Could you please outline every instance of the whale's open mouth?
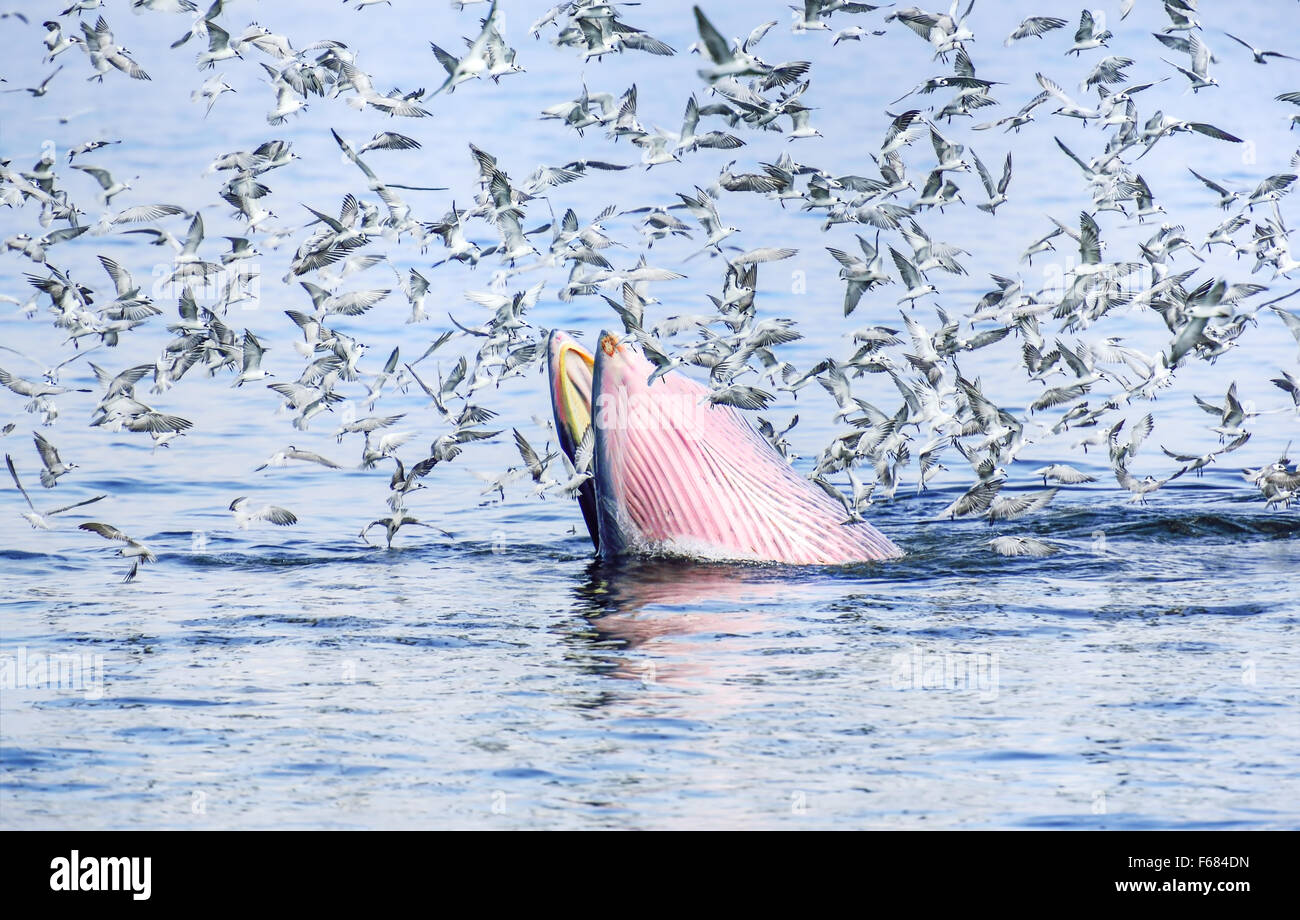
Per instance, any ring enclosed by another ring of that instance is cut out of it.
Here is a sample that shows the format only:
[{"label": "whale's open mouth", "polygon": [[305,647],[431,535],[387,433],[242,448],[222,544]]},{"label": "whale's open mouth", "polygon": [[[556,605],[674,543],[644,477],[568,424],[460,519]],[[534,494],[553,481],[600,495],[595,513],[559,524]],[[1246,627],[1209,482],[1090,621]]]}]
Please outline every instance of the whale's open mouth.
[{"label": "whale's open mouth", "polygon": [[564,332],[552,332],[551,351],[553,397],[557,423],[561,423],[561,437],[570,441],[570,447],[577,446],[591,422],[592,388],[594,369],[594,357]]},{"label": "whale's open mouth", "polygon": [[900,549],[867,522],[846,523],[844,509],[794,469],[734,408],[709,402],[709,389],[675,371],[648,383],[655,368],[634,345],[604,332],[594,356],[564,332],[554,331],[549,342],[550,385],[559,443],[572,461],[589,427],[595,429],[591,476],[577,494],[593,542],[601,556],[658,555],[733,561],[840,564],[900,557]]},{"label": "whale's open mouth", "polygon": [[[549,344],[549,374],[555,425],[561,448],[571,461],[575,458],[578,446],[592,423],[592,397],[594,374],[594,356],[563,331],[556,330],[551,333]],[[594,482],[589,479],[579,489],[578,498],[588,529],[596,549],[600,549],[596,514]]]}]

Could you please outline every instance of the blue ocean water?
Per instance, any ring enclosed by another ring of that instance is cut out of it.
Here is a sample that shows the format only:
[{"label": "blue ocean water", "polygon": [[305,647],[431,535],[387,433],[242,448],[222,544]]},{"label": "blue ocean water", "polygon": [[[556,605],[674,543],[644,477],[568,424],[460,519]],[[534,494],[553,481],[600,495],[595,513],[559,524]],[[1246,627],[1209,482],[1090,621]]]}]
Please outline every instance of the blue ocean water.
[{"label": "blue ocean water", "polygon": [[[1126,410],[1157,421],[1133,471],[1163,478],[1178,469],[1158,448],[1201,453],[1220,445],[1193,395],[1218,402],[1231,382],[1261,415],[1245,448],[1133,505],[1099,456],[1072,449],[1078,430],[1033,444],[1009,471],[1013,488],[1033,488],[1032,468],[1062,460],[1096,475],[1098,483],[1064,489],[1048,510],[1009,525],[935,518],[971,481],[957,463],[919,494],[912,479],[867,515],[909,553],[902,562],[835,569],[594,561],[575,505],[516,486],[499,502],[478,477],[517,463],[509,427],[544,445],[549,404],[543,376],[531,372],[481,396],[505,434],[438,468],[409,502],[412,514],[452,534],[408,526],[388,551],[357,539],[364,525],[387,514],[389,464],[359,471],[360,441],[335,442],[335,416],[296,431],[265,386],[194,373],[148,403],[196,422],[184,437],[154,452],[145,436],[89,428],[96,394],[66,394],[48,430],[15,393],[0,391],[1,440],[41,510],[106,492],[111,497],[48,532],[29,529],[15,489],[0,498],[0,669],[0,824],[6,827],[1294,827],[1300,814],[1300,657],[1296,645],[1300,527],[1295,508],[1267,510],[1239,470],[1276,460],[1300,431],[1272,377],[1297,365],[1296,341],[1264,315],[1225,357],[1179,370],[1175,386]],[[704,99],[690,3],[630,6],[623,15],[679,50],[667,59],[631,53],[589,62],[526,31],[548,3],[508,3],[506,33],[527,72],[434,98],[429,119],[392,119],[322,98],[280,127],[265,122],[275,100],[255,51],[216,68],[234,87],[206,117],[189,95],[210,73],[194,68],[198,42],[168,50],[191,17],[142,13],[110,0],[104,15],[153,80],[89,82],[86,55],[71,49],[46,96],[0,95],[0,156],[26,170],[52,144],[65,186],[96,220],[96,184],[62,165],[69,147],[95,137],[123,141],[84,158],[134,185],[113,206],[165,202],[203,209],[211,257],[242,232],[205,167],[218,155],[282,137],[302,158],[265,176],[276,226],[299,228],[350,193],[375,200],[332,140],[394,129],[422,140],[422,150],[366,155],[387,182],[448,189],[402,193],[425,220],[472,200],[477,174],[468,143],[493,153],[513,179],[579,158],[638,163],[639,149],[537,117],[587,88],[616,95],[637,84],[640,121],[676,132],[688,94]],[[921,80],[950,70],[910,31],[874,12],[860,21],[887,34],[831,47],[829,34],[791,35],[785,6],[716,2],[705,9],[724,34],[743,36],[764,17],[781,21],[759,46],[766,60],[812,60],[807,100],[822,139],[745,133],[746,148],[693,153],[682,163],[592,175],[528,206],[529,228],[572,206],[584,222],[604,208],[665,204],[710,182],[731,157],[746,171],[785,152],[836,174],[868,174],[891,110],[946,102],[939,94],[889,103]],[[1109,6],[1113,53],[1134,57],[1133,79],[1174,78],[1137,96],[1140,111],[1211,122],[1245,139],[1241,146],[1189,134],[1163,140],[1137,167],[1175,222],[1197,241],[1226,216],[1186,167],[1246,189],[1287,168],[1298,142],[1275,95],[1300,88],[1300,63],[1255,64],[1220,28],[1300,54],[1276,23],[1294,4],[1266,3],[1203,10],[1220,87],[1191,96],[1150,33],[1166,21],[1156,4],[1142,2],[1126,22]],[[993,218],[967,205],[921,215],[931,235],[967,250],[967,275],[934,274],[942,308],[968,313],[997,272],[1043,286],[1061,262],[1019,263],[1024,246],[1091,205],[1080,170],[1057,149],[1056,136],[1085,158],[1099,154],[1105,135],[1042,109],[1020,134],[950,129],[993,169],[1015,151],[1010,200]],[[761,315],[795,317],[806,337],[781,349],[799,366],[851,351],[851,329],[899,322],[896,285],[871,293],[847,320],[829,246],[852,249],[854,232],[755,195],[724,194],[719,205],[742,247],[797,246],[795,259],[759,267]],[[302,45],[328,37],[346,42],[380,91],[435,87],[443,76],[426,43],[458,49],[486,10],[400,0],[358,12],[335,3],[227,4],[232,32],[254,20]],[[977,3],[970,56],[1003,105],[975,118],[1008,115],[1036,93],[1040,71],[1073,93],[1101,52],[1065,57],[1078,9]],[[406,244],[389,250],[396,269],[418,268],[430,279],[429,322],[410,326],[400,293],[337,326],[368,345],[362,368],[377,371],[394,345],[411,361],[444,329],[489,319],[463,292],[490,289],[497,262],[430,268],[442,255]],[[297,241],[274,248],[259,241],[260,296],[230,311],[231,328],[255,330],[278,379],[295,379],[303,364],[286,310],[310,306],[301,288],[280,282]],[[722,283],[721,259],[692,258],[699,240],[656,243],[647,259],[689,277],[653,286],[655,317],[706,311]],[[59,244],[50,260],[107,293],[100,252],[153,283],[162,252],[116,232]],[[1019,412],[1037,396],[1013,338],[962,360],[992,399]],[[61,6],[30,3],[30,24],[0,20],[1,75],[17,88],[45,78],[39,22]],[[791,437],[801,470],[835,433],[832,401],[815,385],[761,413],[779,422],[800,414]],[[74,353],[42,309],[32,318],[0,303],[0,343],[50,365]],[[555,268],[530,321],[593,334],[619,321],[599,298],[556,299],[565,272]],[[89,357],[113,372],[157,358],[175,304],[159,300],[167,314]],[[385,393],[377,411],[406,414],[413,462],[445,428],[417,387]],[[145,541],[159,556],[129,585],[111,545],[74,524],[102,519]],[[1081,337],[1117,336],[1151,354],[1168,342],[1164,324],[1151,312],[1112,315]],[[239,494],[294,510],[298,526],[237,531],[226,508]],[[38,485],[31,430],[42,430],[78,468],[48,491]],[[1198,275],[1269,283],[1274,297],[1294,286],[1220,250]],[[1032,534],[1062,547],[1048,559],[1003,559],[985,545],[1000,533]],[[1109,213],[1100,217],[1110,257],[1135,249],[1154,229]],[[1071,20],[1069,27],[1004,49],[1000,41],[1026,15],[1051,12]],[[254,468],[288,444],[320,452],[350,468]],[[30,261],[0,254],[0,292],[27,300]],[[616,265],[632,265],[641,249],[633,218],[610,220]],[[42,231],[31,206],[0,210],[0,236]],[[887,377],[855,381],[855,393],[888,409],[899,399]],[[394,274],[381,264],[345,283],[395,289]],[[905,155],[918,186],[933,154],[922,139]],[[455,343],[420,365],[434,375],[475,343]],[[98,389],[85,359],[64,370],[63,384]],[[36,378],[40,368],[0,351],[0,366]],[[983,199],[974,175],[957,177],[968,203]],[[922,301],[915,314],[933,330],[934,309]],[[360,383],[341,387],[355,405],[366,395]]]}]

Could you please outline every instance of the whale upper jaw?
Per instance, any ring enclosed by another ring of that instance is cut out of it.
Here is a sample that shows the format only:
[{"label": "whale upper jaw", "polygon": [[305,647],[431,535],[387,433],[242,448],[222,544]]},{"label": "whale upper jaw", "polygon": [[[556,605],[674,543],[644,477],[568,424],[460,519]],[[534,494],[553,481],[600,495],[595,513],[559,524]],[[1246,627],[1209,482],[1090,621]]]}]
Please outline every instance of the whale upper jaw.
[{"label": "whale upper jaw", "polygon": [[655,367],[631,344],[603,331],[594,357],[563,332],[554,332],[550,341],[551,390],[561,446],[570,457],[589,423],[595,436],[591,493],[578,495],[588,527],[600,556],[653,555],[715,560],[801,564],[841,564],[897,558],[902,550],[868,523],[845,524],[843,508],[802,476],[733,408],[708,402],[709,389],[674,371],[647,385]]},{"label": "whale upper jaw", "polygon": [[[594,364],[594,357],[564,331],[553,330],[548,341],[549,363],[549,378],[556,431],[561,448],[571,461],[575,458],[577,448],[591,423]],[[578,500],[592,541],[599,552],[600,546],[596,509],[596,492],[593,480],[589,479],[579,487]]]}]

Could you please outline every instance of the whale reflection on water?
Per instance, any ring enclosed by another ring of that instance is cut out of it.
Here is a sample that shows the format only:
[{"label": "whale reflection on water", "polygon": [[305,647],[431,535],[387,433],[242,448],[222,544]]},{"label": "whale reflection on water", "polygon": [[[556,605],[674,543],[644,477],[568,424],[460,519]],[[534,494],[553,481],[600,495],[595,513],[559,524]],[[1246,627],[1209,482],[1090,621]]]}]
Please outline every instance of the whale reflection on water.
[{"label": "whale reflection on water", "polygon": [[[607,676],[650,684],[696,685],[706,678],[709,684],[718,684],[720,678],[749,672],[753,664],[738,653],[750,650],[753,637],[778,631],[790,613],[781,603],[792,591],[791,578],[801,570],[791,566],[762,566],[637,558],[621,558],[612,560],[595,559],[587,567],[585,580],[574,588],[575,612],[584,618],[583,639],[600,656],[598,669]],[[734,659],[735,674],[722,674],[719,669],[732,670],[726,663]]]}]

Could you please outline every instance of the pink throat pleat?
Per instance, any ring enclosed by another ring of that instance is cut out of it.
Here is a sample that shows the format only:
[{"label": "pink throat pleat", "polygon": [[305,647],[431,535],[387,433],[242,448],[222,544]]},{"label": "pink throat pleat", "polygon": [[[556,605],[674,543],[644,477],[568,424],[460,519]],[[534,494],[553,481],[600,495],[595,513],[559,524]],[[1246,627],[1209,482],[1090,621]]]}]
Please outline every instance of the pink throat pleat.
[{"label": "pink throat pleat", "polygon": [[[596,484],[600,501],[612,510],[602,525],[602,544],[632,552],[730,560],[814,564],[837,564],[893,558],[903,555],[897,546],[868,523],[845,524],[845,510],[815,485],[797,474],[734,408],[709,404],[709,389],[674,371],[646,386],[654,367],[626,342],[612,353],[597,354],[599,388],[592,411],[599,434],[596,462],[601,471]],[[618,539],[606,540],[605,526],[619,528]]]}]

